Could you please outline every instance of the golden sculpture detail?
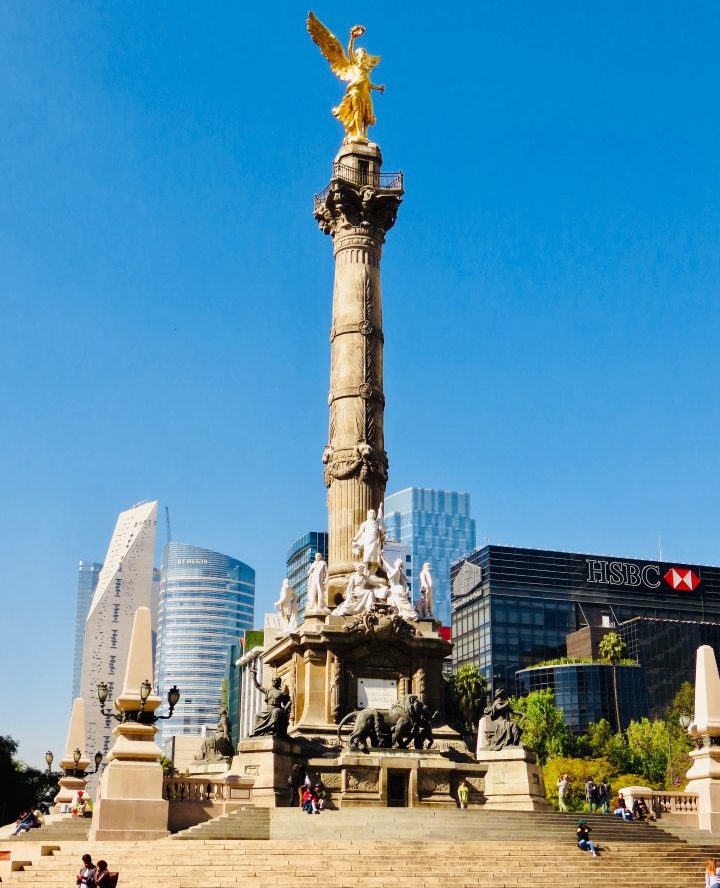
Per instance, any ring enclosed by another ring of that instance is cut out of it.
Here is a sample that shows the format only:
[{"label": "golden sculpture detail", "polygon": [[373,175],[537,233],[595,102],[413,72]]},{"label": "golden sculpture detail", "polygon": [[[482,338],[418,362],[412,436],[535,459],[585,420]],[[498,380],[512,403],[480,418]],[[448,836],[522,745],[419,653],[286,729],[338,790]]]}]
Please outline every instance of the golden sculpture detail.
[{"label": "golden sculpture detail", "polygon": [[376,123],[371,96],[372,90],[384,92],[385,86],[372,84],[370,80],[370,73],[381,60],[381,56],[372,56],[363,48],[354,49],[354,41],[365,33],[364,25],[355,25],[350,30],[350,38],[346,55],[339,41],[317,18],[312,11],[308,14],[307,27],[311,37],[328,61],[334,74],[347,83],[346,93],[339,106],[332,109],[332,113],[344,126],[346,133],[343,144],[355,142],[368,143],[367,128]]}]

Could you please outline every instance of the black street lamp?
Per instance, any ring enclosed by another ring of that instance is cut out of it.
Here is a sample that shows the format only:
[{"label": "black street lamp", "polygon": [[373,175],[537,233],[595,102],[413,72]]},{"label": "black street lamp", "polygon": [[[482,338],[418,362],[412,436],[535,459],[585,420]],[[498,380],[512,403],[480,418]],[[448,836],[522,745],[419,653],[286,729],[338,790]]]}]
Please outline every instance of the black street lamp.
[{"label": "black street lamp", "polygon": [[53,752],[48,750],[45,755],[45,760],[47,765],[48,773],[51,773],[52,764],[54,759],[54,755]]},{"label": "black street lamp", "polygon": [[101,763],[103,759],[103,753],[99,751],[96,752],[94,757],[95,765],[95,770],[91,774],[96,774],[98,771]]},{"label": "black street lamp", "polygon": [[73,769],[73,777],[77,777],[77,767],[81,758],[82,753],[80,749],[76,748],[73,753],[74,768]]},{"label": "black street lamp", "polygon": [[140,710],[120,710],[119,714],[103,709],[108,696],[108,688],[106,683],[102,682],[97,685],[97,694],[101,712],[104,717],[113,718],[119,722],[136,722],[144,724],[153,724],[157,721],[171,718],[181,695],[179,689],[175,685],[168,691],[167,698],[169,709],[169,714],[161,716],[145,711],[145,706],[152,691],[152,686],[148,679],[141,683],[139,694],[140,698]]}]

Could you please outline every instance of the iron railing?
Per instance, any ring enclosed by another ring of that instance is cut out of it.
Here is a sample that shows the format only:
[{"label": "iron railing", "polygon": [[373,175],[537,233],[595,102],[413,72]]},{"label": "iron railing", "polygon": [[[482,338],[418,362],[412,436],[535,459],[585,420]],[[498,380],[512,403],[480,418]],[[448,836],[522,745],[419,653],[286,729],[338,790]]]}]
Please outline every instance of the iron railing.
[{"label": "iron railing", "polygon": [[[382,173],[363,168],[358,168],[336,161],[333,164],[332,180],[341,180],[360,187],[369,186],[377,190],[403,192],[403,172]],[[315,209],[324,204],[330,191],[332,181],[323,191],[315,195],[314,203]]]}]

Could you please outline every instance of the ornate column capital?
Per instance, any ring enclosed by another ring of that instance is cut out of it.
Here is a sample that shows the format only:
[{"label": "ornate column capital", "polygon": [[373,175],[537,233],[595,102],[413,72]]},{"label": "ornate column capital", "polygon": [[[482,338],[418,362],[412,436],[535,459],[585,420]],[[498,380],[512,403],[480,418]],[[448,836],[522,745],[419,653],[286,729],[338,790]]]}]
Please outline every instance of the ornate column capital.
[{"label": "ornate column capital", "polygon": [[[345,234],[354,236],[363,235],[368,239],[368,246],[375,245],[378,249],[384,243],[385,235],[395,223],[399,206],[402,199],[402,191],[381,189],[366,185],[358,185],[335,177],[324,192],[316,198],[314,215],[322,231],[336,239]],[[348,243],[347,246],[356,246],[358,243]]]}]

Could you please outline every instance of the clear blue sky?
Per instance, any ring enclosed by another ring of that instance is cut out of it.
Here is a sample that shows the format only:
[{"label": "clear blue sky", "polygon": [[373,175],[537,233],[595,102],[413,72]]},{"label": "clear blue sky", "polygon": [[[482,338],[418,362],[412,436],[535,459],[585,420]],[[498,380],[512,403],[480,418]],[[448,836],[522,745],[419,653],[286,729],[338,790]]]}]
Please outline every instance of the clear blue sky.
[{"label": "clear blue sky", "polygon": [[[288,542],[306,530],[326,527],[321,457],[327,429],[328,339],[332,277],[331,243],[312,220],[312,194],[325,186],[342,131],[329,112],[343,91],[304,30],[306,2],[256,6],[231,2],[38,1],[0,4],[0,332],[2,632],[0,651],[0,731],[17,737],[24,759],[38,763],[48,745],[60,753],[69,713],[77,559],[102,559],[118,512],[139,499],[157,498],[172,511],[173,537],[241,557],[257,569],[259,615],[267,608],[282,579]],[[714,2],[478,2],[356,4],[322,1],[314,10],[342,39],[357,20],[367,25],[366,46],[384,57],[376,78],[389,88],[375,100],[386,170],[404,169],[407,195],[384,256],[386,435],[393,491],[411,484],[469,490],[481,541],[642,556],[656,556],[659,533],[668,559],[718,564],[718,337],[720,322],[720,113],[720,7]]]}]

